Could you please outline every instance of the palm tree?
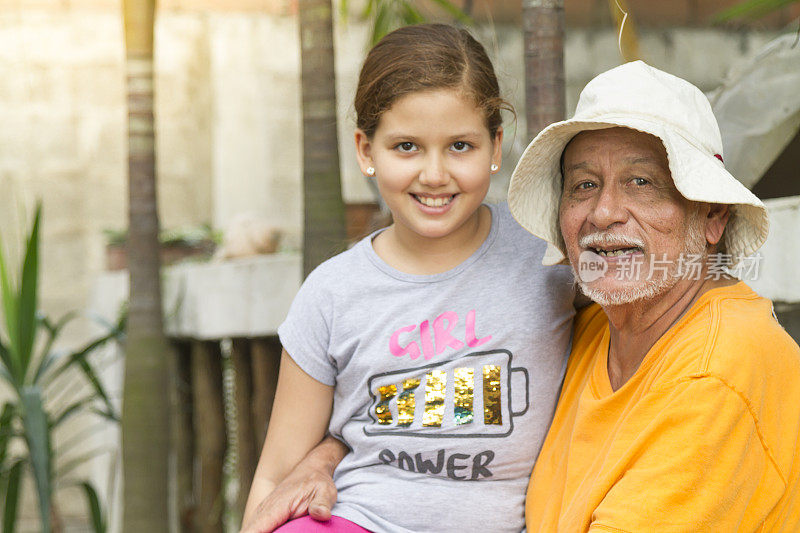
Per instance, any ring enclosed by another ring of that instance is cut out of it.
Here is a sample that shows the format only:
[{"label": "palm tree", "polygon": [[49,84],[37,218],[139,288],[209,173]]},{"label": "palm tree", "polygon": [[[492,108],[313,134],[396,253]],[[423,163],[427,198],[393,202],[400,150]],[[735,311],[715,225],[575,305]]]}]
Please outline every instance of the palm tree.
[{"label": "palm tree", "polygon": [[128,249],[130,280],[130,294],[123,401],[122,432],[124,490],[123,530],[127,532],[167,533],[168,529],[168,456],[169,450],[168,345],[164,335],[161,304],[160,267],[155,169],[155,144],[153,106],[153,41],[155,0],[123,0],[127,69],[127,88],[129,140],[129,226]]},{"label": "palm tree", "polygon": [[301,69],[303,136],[303,172],[304,218],[303,269],[305,276],[324,260],[343,249],[345,242],[344,206],[341,193],[336,110],[335,80],[331,0],[299,0],[299,26],[301,49]]},{"label": "palm tree", "polygon": [[522,0],[522,19],[525,68],[525,103],[528,140],[532,139],[545,127],[553,122],[563,120],[565,115],[565,81],[563,51],[564,37],[564,0]]}]

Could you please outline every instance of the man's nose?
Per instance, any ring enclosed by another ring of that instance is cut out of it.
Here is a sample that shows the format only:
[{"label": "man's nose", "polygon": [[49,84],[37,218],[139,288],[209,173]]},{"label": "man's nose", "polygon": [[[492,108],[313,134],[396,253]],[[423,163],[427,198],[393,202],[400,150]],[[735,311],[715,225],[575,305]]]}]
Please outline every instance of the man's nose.
[{"label": "man's nose", "polygon": [[425,163],[419,174],[419,182],[422,184],[432,188],[444,186],[449,182],[450,176],[445,164],[444,158],[438,155],[432,154],[426,158]]},{"label": "man's nose", "polygon": [[628,212],[625,206],[621,192],[616,188],[612,186],[604,186],[599,192],[588,218],[588,221],[596,227],[601,229],[605,229],[610,227],[616,223],[623,223],[627,221],[628,216]]}]

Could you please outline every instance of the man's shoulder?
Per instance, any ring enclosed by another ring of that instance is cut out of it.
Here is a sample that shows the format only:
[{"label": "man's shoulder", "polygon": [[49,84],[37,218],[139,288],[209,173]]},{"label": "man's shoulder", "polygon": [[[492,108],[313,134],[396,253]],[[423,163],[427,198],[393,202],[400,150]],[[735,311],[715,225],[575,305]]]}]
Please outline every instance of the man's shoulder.
[{"label": "man's shoulder", "polygon": [[778,322],[770,301],[756,294],[743,283],[742,296],[720,299],[710,311],[714,319],[709,328],[709,341],[704,363],[706,376],[721,381],[733,393],[739,397],[750,414],[759,433],[762,445],[785,480],[793,484],[798,484],[797,470],[791,466],[798,459],[796,445],[800,430],[800,348]]},{"label": "man's shoulder", "polygon": [[763,374],[767,376],[776,373],[785,373],[796,378],[800,385],[800,348],[797,344],[779,323],[774,313],[772,303],[767,299],[761,297],[745,285],[740,295],[734,295],[721,298],[710,306],[709,312],[712,319],[708,331],[707,361],[709,371],[726,375],[731,373],[740,374],[744,370],[757,375]]},{"label": "man's shoulder", "polygon": [[659,375],[657,388],[666,387],[694,378],[710,378],[721,382],[750,405],[774,405],[776,400],[772,396],[778,389],[794,396],[797,390],[797,402],[800,402],[800,348],[780,325],[773,314],[771,301],[761,297],[744,284],[740,283],[704,299],[704,303],[689,312],[686,319],[679,323],[659,347],[658,362],[653,367]]}]

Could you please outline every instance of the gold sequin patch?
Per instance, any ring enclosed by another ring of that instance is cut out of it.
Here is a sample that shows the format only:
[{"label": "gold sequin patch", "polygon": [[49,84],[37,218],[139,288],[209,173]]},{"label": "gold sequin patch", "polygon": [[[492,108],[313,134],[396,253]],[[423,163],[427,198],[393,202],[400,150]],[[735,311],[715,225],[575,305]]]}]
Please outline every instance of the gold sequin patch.
[{"label": "gold sequin patch", "polygon": [[445,406],[446,374],[444,371],[436,370],[426,374],[425,401],[425,411],[423,417],[423,426],[441,426],[443,418]]},{"label": "gold sequin patch", "polygon": [[398,426],[406,427],[412,424],[414,418],[416,405],[415,398],[415,391],[419,386],[421,381],[420,378],[410,378],[403,381],[403,391],[399,396],[397,401],[398,411]]},{"label": "gold sequin patch", "polygon": [[502,425],[501,396],[501,385],[500,381],[501,375],[501,367],[497,365],[485,365],[483,368],[483,388],[484,410],[484,423],[488,425]]},{"label": "gold sequin patch", "polygon": [[473,422],[474,371],[474,368],[455,368],[454,392],[455,392],[454,408],[455,424],[461,425]]},{"label": "gold sequin patch", "polygon": [[382,425],[389,425],[393,423],[393,419],[389,405],[390,400],[397,394],[397,387],[393,384],[391,385],[383,386],[378,388],[378,392],[380,396],[380,400],[375,409],[375,413],[378,419],[378,423]]}]

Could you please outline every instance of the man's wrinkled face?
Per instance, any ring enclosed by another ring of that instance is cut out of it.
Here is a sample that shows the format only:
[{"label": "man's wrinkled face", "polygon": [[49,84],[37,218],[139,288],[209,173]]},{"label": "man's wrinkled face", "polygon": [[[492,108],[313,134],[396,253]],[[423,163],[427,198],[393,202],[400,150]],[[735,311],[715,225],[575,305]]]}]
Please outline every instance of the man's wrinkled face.
[{"label": "man's wrinkled face", "polygon": [[670,172],[665,148],[657,137],[631,129],[620,127],[580,132],[567,146],[564,153],[563,188],[559,213],[560,225],[571,266],[578,271],[581,260],[594,257],[608,266],[602,276],[585,276],[578,280],[582,289],[590,298],[604,306],[624,304],[653,298],[675,286],[678,281],[677,268],[684,257],[705,254],[707,244],[699,204],[685,199],[675,187]]}]

